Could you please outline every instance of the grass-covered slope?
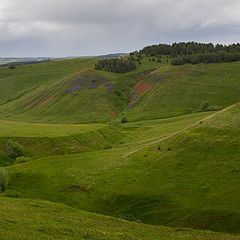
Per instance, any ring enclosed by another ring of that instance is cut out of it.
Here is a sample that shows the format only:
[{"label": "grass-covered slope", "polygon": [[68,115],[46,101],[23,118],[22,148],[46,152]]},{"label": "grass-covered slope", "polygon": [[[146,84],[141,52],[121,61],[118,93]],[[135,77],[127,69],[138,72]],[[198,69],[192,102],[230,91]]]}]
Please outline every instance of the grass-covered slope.
[{"label": "grass-covered slope", "polygon": [[[199,112],[201,103],[207,100],[209,110],[222,109],[239,101],[240,80],[239,62],[233,63],[189,65],[174,67],[163,57],[161,63],[151,61],[147,58],[142,59],[142,63],[136,70],[122,74],[94,70],[95,59],[76,59],[24,66],[13,69],[0,69],[0,166],[13,165],[8,167],[9,177],[9,187],[5,193],[6,196],[19,197],[19,200],[0,198],[4,205],[9,207],[10,215],[15,217],[11,226],[8,219],[9,232],[3,232],[6,239],[14,239],[14,233],[10,227],[19,226],[18,232],[24,237],[27,231],[18,223],[17,216],[27,209],[33,212],[33,220],[24,218],[24,225],[32,224],[34,236],[40,231],[47,238],[70,238],[73,232],[77,232],[76,239],[169,239],[187,239],[197,239],[198,234],[192,236],[189,232],[167,230],[167,237],[159,230],[144,230],[147,226],[99,217],[96,223],[89,214],[84,213],[57,205],[34,200],[41,199],[65,204],[80,209],[152,224],[161,224],[179,228],[186,227],[239,233],[240,217],[239,191],[240,179],[239,174],[240,136],[240,103],[216,113],[212,111]],[[14,160],[6,155],[5,144],[10,139],[17,142],[24,147],[25,158]],[[78,219],[91,219],[82,229],[78,230]],[[40,217],[47,218],[47,211],[53,215],[45,225]],[[129,121],[125,124],[119,124],[122,116],[126,116]],[[53,217],[59,220],[59,226],[53,225]],[[69,213],[68,218],[73,220],[68,222],[62,217]],[[10,218],[2,215],[1,221]],[[208,234],[204,239],[213,239]],[[34,205],[40,206],[39,213]],[[94,224],[100,225],[101,232]],[[112,226],[106,219],[114,222]],[[24,200],[20,198],[29,198],[33,200]],[[34,221],[40,222],[43,228]],[[163,238],[159,238],[159,234],[163,234]]]},{"label": "grass-covered slope", "polygon": [[204,101],[208,101],[210,109],[222,109],[240,100],[239,96],[240,84],[239,76],[240,74],[240,62],[235,63],[211,64],[191,65],[179,66],[181,67],[164,66],[159,68],[155,71],[149,73],[140,80],[133,89],[131,101],[126,111],[129,121],[133,121],[147,119],[153,119],[170,117],[200,111],[200,106]]},{"label": "grass-covered slope", "polygon": [[239,174],[239,158],[240,154],[239,129],[240,103],[200,121],[196,124],[182,127],[174,135],[170,130],[169,134],[163,131],[157,139],[149,130],[148,142],[137,142],[132,146],[123,144],[110,150],[92,152],[75,155],[48,158],[25,164],[8,168],[10,175],[10,181],[9,192],[17,191],[20,196],[31,198],[40,198],[62,202],[80,208],[133,220],[140,220],[147,223],[162,224],[181,227],[188,227],[224,231],[239,232],[240,217],[239,192],[240,179]]},{"label": "grass-covered slope", "polygon": [[95,214],[88,213],[67,207],[66,206],[38,200],[12,199],[0,197],[0,203],[1,207],[0,216],[0,238],[3,240],[22,239],[20,240],[45,239],[61,239],[82,240],[87,239],[110,240],[167,240],[179,240],[183,239],[196,240],[236,240],[240,237],[210,232],[195,231],[187,229],[175,229],[146,225],[138,223],[129,222]]},{"label": "grass-covered slope", "polygon": [[77,59],[23,66],[15,69],[0,69],[0,117],[8,120],[38,122],[73,123],[106,122],[120,118],[125,114],[130,122],[135,121],[164,118],[197,112],[204,101],[208,101],[210,109],[214,110],[223,108],[239,101],[239,94],[240,83],[238,78],[240,71],[240,62],[233,63],[186,65],[178,67],[171,66],[164,57],[161,63],[151,61],[147,58],[142,59],[142,64],[136,70],[123,74],[93,70],[97,59]]},{"label": "grass-covered slope", "polygon": [[0,109],[2,117],[18,120],[45,122],[69,122],[73,123],[84,122],[106,122],[117,116],[117,115],[122,108],[123,100],[118,97],[115,92],[115,83],[102,75],[91,70],[87,70],[82,72],[72,75],[62,80],[60,80],[48,86],[42,85],[36,89],[29,92],[20,98],[4,105]]},{"label": "grass-covered slope", "polygon": [[49,62],[30,65],[19,66],[15,69],[1,68],[0,71],[0,104],[6,103],[17,99],[23,96],[27,93],[41,86],[47,86],[62,79],[69,76],[69,75],[92,67],[96,61],[95,59],[91,59],[81,58],[83,59],[78,59],[58,61]]},{"label": "grass-covered slope", "polygon": [[[102,149],[109,148],[120,141],[122,134],[117,128],[109,125],[99,124],[48,124],[30,123],[6,121],[0,120],[0,166],[4,166],[16,163],[20,163],[33,160],[44,157],[55,155],[71,154]],[[6,144],[10,139],[22,146],[24,151],[24,157],[15,160],[9,157],[6,148]]]}]

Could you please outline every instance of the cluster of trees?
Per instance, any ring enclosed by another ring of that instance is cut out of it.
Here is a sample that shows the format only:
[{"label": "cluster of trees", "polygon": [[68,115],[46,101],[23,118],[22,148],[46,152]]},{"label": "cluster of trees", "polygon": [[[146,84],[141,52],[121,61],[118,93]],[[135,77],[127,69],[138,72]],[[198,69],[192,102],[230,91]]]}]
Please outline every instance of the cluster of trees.
[{"label": "cluster of trees", "polygon": [[212,111],[218,111],[221,109],[217,106],[215,105],[210,105],[208,101],[203,101],[200,105],[200,110],[201,112]]},{"label": "cluster of trees", "polygon": [[172,61],[172,65],[181,65],[189,63],[191,64],[206,63],[212,63],[231,62],[240,61],[240,52],[230,52],[218,51],[220,52],[209,53],[199,54],[183,56],[179,56],[173,59]]},{"label": "cluster of trees", "polygon": [[181,42],[179,43],[154,45],[148,46],[139,51],[139,54],[143,54],[147,56],[152,56],[169,55],[172,57],[183,56],[199,54],[220,52],[222,51],[228,53],[236,52],[240,52],[240,45],[239,43],[230,45],[225,45],[219,44],[215,45],[211,43],[205,44],[207,43],[187,42]]},{"label": "cluster of trees", "polygon": [[95,67],[96,70],[102,70],[119,73],[125,73],[136,69],[137,66],[136,63],[133,58],[126,59],[122,58],[113,58],[109,59],[105,59],[99,60]]},{"label": "cluster of trees", "polygon": [[162,55],[167,55],[173,58],[172,65],[182,65],[186,63],[196,64],[199,63],[210,63],[229,62],[240,61],[240,43],[230,45],[226,45],[218,44],[215,45],[211,43],[206,44],[206,43],[189,42],[185,43],[184,41],[179,43],[167,44],[163,44],[148,46],[136,53],[142,55],[149,57],[155,57],[159,58]]}]

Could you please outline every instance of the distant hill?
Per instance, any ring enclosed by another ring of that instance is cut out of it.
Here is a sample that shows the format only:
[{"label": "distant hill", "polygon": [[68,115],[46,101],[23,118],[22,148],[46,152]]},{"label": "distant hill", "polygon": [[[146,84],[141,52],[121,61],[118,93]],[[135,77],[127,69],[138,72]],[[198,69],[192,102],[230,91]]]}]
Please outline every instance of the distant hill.
[{"label": "distant hill", "polygon": [[114,54],[109,54],[97,56],[97,58],[103,59],[106,58],[106,59],[109,58],[114,58],[129,55],[126,53],[112,53]]},{"label": "distant hill", "polygon": [[21,64],[19,63],[26,64],[30,64],[40,62],[49,61],[53,59],[54,58],[44,57],[38,57],[34,58],[0,58],[0,67],[1,65],[5,66],[9,66],[11,64]]}]

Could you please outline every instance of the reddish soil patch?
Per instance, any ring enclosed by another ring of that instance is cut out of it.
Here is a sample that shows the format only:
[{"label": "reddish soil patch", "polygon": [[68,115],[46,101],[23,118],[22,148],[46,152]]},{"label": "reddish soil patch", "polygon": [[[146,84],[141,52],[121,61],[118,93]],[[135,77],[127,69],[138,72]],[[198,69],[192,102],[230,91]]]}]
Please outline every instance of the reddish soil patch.
[{"label": "reddish soil patch", "polygon": [[134,108],[136,106],[137,102],[141,96],[142,95],[148,92],[154,88],[155,86],[154,84],[146,82],[138,82],[134,87],[132,97],[131,95],[131,100],[129,104],[128,108]]},{"label": "reddish soil patch", "polygon": [[49,96],[45,98],[38,104],[42,107],[46,107],[54,98],[53,96]]},{"label": "reddish soil patch", "polygon": [[153,85],[150,83],[146,83],[146,82],[144,83],[137,83],[134,88],[134,92],[139,95],[143,94],[149,91],[153,88]]},{"label": "reddish soil patch", "polygon": [[111,112],[111,116],[114,117],[118,116],[117,115],[117,113],[115,112]]}]

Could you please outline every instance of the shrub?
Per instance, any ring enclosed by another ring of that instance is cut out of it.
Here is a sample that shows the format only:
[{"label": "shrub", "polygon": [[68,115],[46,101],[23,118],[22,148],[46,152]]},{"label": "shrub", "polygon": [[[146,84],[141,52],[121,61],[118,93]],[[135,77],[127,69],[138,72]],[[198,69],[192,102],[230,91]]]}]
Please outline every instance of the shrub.
[{"label": "shrub", "polygon": [[22,146],[18,143],[13,141],[14,140],[9,140],[5,145],[5,151],[8,156],[14,159],[16,159],[16,158],[24,156],[24,150]]},{"label": "shrub", "polygon": [[104,147],[105,150],[112,149],[112,146],[110,144],[106,144]]},{"label": "shrub", "polygon": [[127,117],[122,117],[121,122],[122,123],[127,123],[128,121]]},{"label": "shrub", "polygon": [[9,67],[9,69],[16,69],[16,65],[15,64],[11,64]]},{"label": "shrub", "polygon": [[96,70],[102,70],[119,73],[125,73],[136,69],[137,67],[136,63],[134,58],[127,59],[119,58],[113,58],[109,59],[105,59],[99,60],[95,67]]},{"label": "shrub", "polygon": [[208,111],[209,105],[208,101],[203,101],[205,102],[202,102],[200,106],[200,110],[204,112],[204,111]]},{"label": "shrub", "polygon": [[4,168],[0,168],[0,193],[5,191],[7,187],[8,183],[8,176],[7,172]]},{"label": "shrub", "polygon": [[213,105],[209,107],[208,110],[209,111],[217,111],[221,110],[218,106],[214,105]]},{"label": "shrub", "polygon": [[185,59],[182,57],[183,58],[179,57],[178,58],[174,58],[172,61],[172,65],[174,66],[183,65],[185,64]]}]

